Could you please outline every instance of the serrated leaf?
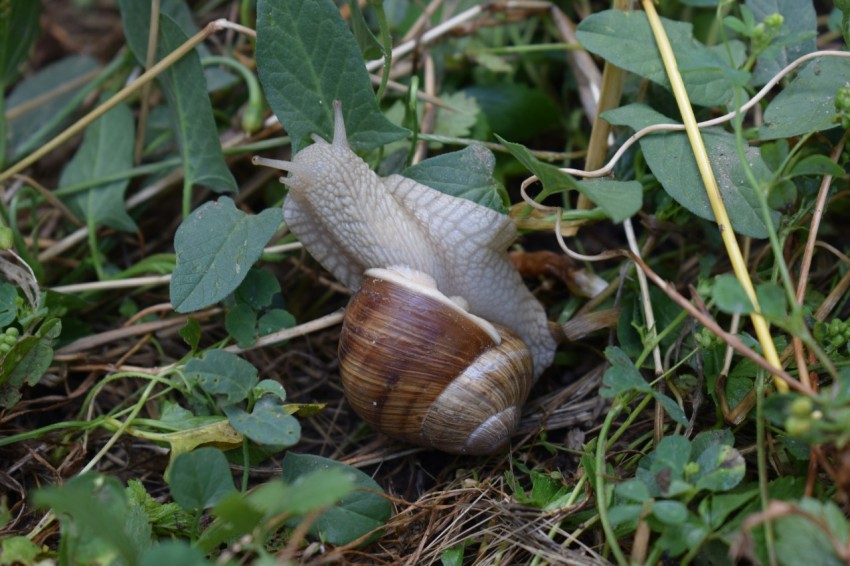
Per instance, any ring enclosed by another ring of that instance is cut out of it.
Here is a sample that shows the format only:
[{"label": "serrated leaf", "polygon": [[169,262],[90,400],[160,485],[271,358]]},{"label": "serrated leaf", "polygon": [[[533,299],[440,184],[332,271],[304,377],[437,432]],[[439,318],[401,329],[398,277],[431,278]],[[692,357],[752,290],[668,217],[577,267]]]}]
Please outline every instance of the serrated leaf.
[{"label": "serrated leaf", "polygon": [[195,380],[204,391],[211,395],[219,395],[224,398],[220,401],[225,405],[239,402],[247,398],[258,381],[256,368],[248,362],[234,354],[221,350],[216,349],[206,352],[202,358],[194,358],[186,364],[184,372],[189,379]]},{"label": "serrated leaf", "polygon": [[[709,220],[715,220],[687,135],[681,131],[661,134],[652,134],[641,139],[640,144],[646,160],[652,171],[667,193],[680,204],[696,215]],[[718,128],[702,130],[702,135],[725,206],[735,232],[757,238],[766,238],[767,232],[760,210],[758,198],[749,182],[739,159],[735,136]],[[614,125],[627,125],[636,130],[650,124],[675,122],[646,106],[635,104],[604,113],[604,118]],[[771,178],[771,174],[761,157],[758,148],[746,147],[745,153],[751,169],[757,180],[765,182]],[[779,213],[771,211],[773,224],[778,223]]]},{"label": "serrated leaf", "polygon": [[187,510],[204,509],[211,507],[232,492],[236,491],[228,463],[224,455],[220,450],[213,448],[201,448],[192,452],[181,454],[174,461],[171,466],[168,479],[169,486],[174,500],[182,507]]},{"label": "serrated leaf", "polygon": [[[86,128],[82,145],[63,170],[59,189],[80,183],[89,182],[131,169],[133,165],[133,147],[135,136],[134,118],[128,105],[121,103]],[[137,230],[136,222],[126,213],[124,195],[129,183],[129,178],[97,185],[66,198],[67,205],[80,217],[95,225],[105,225],[115,229],[130,232]]]},{"label": "serrated leaf", "polygon": [[492,176],[495,163],[495,158],[489,150],[479,145],[470,145],[462,150],[432,157],[404,170],[402,175],[449,195],[466,199],[506,215],[507,209],[501,197],[502,186]]},{"label": "serrated leaf", "polygon": [[223,299],[237,288],[253,264],[260,256],[264,247],[279,226],[282,216],[280,209],[266,209],[258,215],[250,216],[237,209],[231,199],[223,197],[216,202],[205,203],[185,219],[176,232],[174,244],[177,255],[177,261],[170,285],[171,302],[177,312],[190,312],[203,308]]},{"label": "serrated leaf", "polygon": [[376,482],[359,470],[319,456],[294,454],[289,451],[284,458],[282,468],[284,480],[293,484],[298,477],[316,470],[326,470],[337,469],[354,475],[354,491],[341,499],[331,508],[320,516],[311,528],[311,533],[335,545],[343,545],[353,541],[384,524],[390,516],[392,508],[388,500],[380,495],[384,492]]},{"label": "serrated leaf", "polygon": [[778,36],[774,41],[778,42],[791,36],[798,37],[811,36],[803,41],[794,41],[789,44],[773,45],[759,55],[753,77],[753,85],[758,86],[765,84],[786,66],[794,60],[817,49],[815,37],[817,33],[817,25],[815,8],[811,1],[789,0],[747,0],[746,5],[752,12],[754,19],[758,22],[764,21],[765,17],[774,14],[782,14],[784,20]]},{"label": "serrated leaf", "polygon": [[279,404],[279,400],[269,396],[258,400],[250,414],[237,407],[231,406],[223,408],[232,426],[243,435],[256,443],[283,448],[295,445],[300,439],[301,428],[299,423],[284,407]]},{"label": "serrated leaf", "polygon": [[341,100],[349,145],[356,149],[366,151],[406,136],[409,132],[390,123],[379,110],[368,74],[356,43],[331,0],[289,0],[285,1],[259,0],[257,6],[257,36],[256,55],[259,77],[270,106],[291,137],[294,153],[308,144],[310,135],[317,134],[328,140],[333,139],[333,101]]},{"label": "serrated leaf", "polygon": [[[617,66],[646,78],[669,89],[669,81],[645,13],[641,11],[608,10],[593,14],[583,20],[576,31],[580,42],[587,50],[599,55]],[[749,74],[732,68],[726,57],[727,49],[710,49],[693,38],[693,24],[660,18],[673,47],[677,62],[689,97],[693,104],[709,106],[726,105],[733,101],[736,86],[746,84]],[[737,41],[731,41],[728,50],[743,53],[743,45]]]},{"label": "serrated leaf", "polygon": [[807,63],[797,75],[769,104],[764,114],[764,121],[759,130],[759,139],[766,140],[791,137],[838,127],[839,123],[835,121],[836,110],[834,104],[836,92],[845,85],[850,74],[850,62],[846,58],[824,57]]}]

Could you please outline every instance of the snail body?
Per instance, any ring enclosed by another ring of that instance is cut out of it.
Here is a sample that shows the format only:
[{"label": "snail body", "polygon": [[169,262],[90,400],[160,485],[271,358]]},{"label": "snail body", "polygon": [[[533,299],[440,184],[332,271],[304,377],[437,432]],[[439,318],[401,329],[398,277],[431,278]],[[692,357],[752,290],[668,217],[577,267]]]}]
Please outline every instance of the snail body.
[{"label": "snail body", "polygon": [[515,429],[533,381],[532,357],[526,345],[507,328],[491,324],[465,311],[463,307],[438,291],[433,280],[426,275],[403,269],[371,269],[366,271],[361,286],[348,305],[339,342],[340,374],[347,399],[358,414],[373,427],[397,439],[460,454],[487,454],[504,446]]},{"label": "snail body", "polygon": [[[534,380],[551,364],[556,347],[543,307],[527,288],[505,252],[517,235],[511,218],[465,199],[450,196],[397,174],[380,178],[348,147],[341,108],[336,101],[333,142],[313,136],[314,144],[298,152],[291,162],[254,158],[254,163],[271,166],[290,173],[280,180],[289,186],[283,212],[286,224],[316,260],[356,294],[347,308],[340,344],[341,373],[347,397],[364,420],[390,436],[452,452],[483,454],[504,445],[518,422],[521,407]],[[420,399],[440,406],[431,412]],[[458,439],[455,433],[463,423],[464,431]],[[393,267],[397,268],[375,272],[366,270]],[[486,369],[466,371],[467,365]],[[481,159],[493,159],[485,151]]]}]

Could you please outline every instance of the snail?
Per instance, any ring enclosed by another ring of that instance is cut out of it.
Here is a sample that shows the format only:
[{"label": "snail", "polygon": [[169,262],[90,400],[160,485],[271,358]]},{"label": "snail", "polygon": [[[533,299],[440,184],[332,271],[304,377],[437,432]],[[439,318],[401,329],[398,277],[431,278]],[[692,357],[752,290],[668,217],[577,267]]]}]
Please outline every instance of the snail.
[{"label": "snail", "polygon": [[[297,153],[291,162],[255,157],[252,162],[289,172],[281,181],[290,188],[282,212],[287,226],[321,265],[355,293],[346,310],[339,346],[340,372],[347,398],[357,413],[375,428],[392,437],[454,453],[485,454],[505,446],[518,422],[520,410],[534,381],[552,361],[556,347],[544,309],[524,284],[505,251],[517,236],[511,218],[467,200],[448,195],[397,174],[381,178],[348,147],[341,105],[334,102],[334,131],[331,143],[314,134],[314,143]],[[484,377],[470,377],[466,365],[485,368],[469,370]]]}]

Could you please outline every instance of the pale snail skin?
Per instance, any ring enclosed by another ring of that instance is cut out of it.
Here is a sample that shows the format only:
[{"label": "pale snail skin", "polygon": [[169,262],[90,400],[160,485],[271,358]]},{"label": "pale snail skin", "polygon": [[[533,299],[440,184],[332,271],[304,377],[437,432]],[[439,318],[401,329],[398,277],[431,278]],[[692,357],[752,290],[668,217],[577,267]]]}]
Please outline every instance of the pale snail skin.
[{"label": "pale snail skin", "polygon": [[[397,174],[381,178],[348,147],[340,104],[335,102],[334,137],[330,143],[314,135],[314,144],[298,152],[291,162],[255,158],[253,162],[288,171],[289,176],[280,180],[290,187],[283,209],[285,223],[318,262],[353,291],[359,289],[366,269],[398,266],[428,275],[441,294],[457,299],[473,315],[511,329],[529,349],[533,362],[532,379],[536,379],[552,362],[557,344],[550,332],[544,309],[524,284],[505,251],[516,238],[515,226],[509,217],[467,200],[450,196]],[[389,436],[393,432],[380,427]]]}]

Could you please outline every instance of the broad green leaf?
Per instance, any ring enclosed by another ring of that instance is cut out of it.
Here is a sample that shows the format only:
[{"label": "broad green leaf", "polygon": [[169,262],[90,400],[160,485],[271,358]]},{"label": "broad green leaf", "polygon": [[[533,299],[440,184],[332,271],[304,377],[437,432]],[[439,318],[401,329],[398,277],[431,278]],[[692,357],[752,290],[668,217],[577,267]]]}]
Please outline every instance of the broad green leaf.
[{"label": "broad green leaf", "polygon": [[0,7],[0,85],[5,86],[17,77],[17,67],[28,55],[29,50],[40,31],[39,20],[41,2],[36,0],[28,1],[12,0],[1,2]]},{"label": "broad green leaf", "polygon": [[60,319],[54,318],[44,323],[35,335],[20,338],[10,351],[3,357],[0,363],[0,407],[11,408],[21,397],[20,388],[25,384],[32,386],[38,383],[53,361],[53,343],[60,334],[62,325]]},{"label": "broad green leaf", "polygon": [[[135,135],[133,115],[129,107],[122,103],[88,126],[79,149],[63,170],[59,188],[92,181],[125,171],[133,167],[133,146]],[[75,214],[95,225],[105,225],[115,229],[130,232],[137,230],[136,224],[126,211],[124,201],[124,194],[129,184],[129,178],[97,185],[68,197],[65,201]]]},{"label": "broad green leaf", "polygon": [[495,158],[489,150],[479,145],[470,145],[462,150],[432,157],[404,170],[402,175],[449,195],[466,199],[504,214],[508,213],[502,196],[504,189],[492,176],[495,163]]},{"label": "broad green leaf", "polygon": [[495,84],[483,86],[474,86],[461,91],[476,101],[486,117],[491,131],[499,136],[512,140],[525,141],[545,132],[561,127],[559,116],[563,113],[546,94],[522,84]]},{"label": "broad green leaf", "polygon": [[288,451],[283,462],[283,479],[293,484],[297,478],[312,471],[337,469],[354,475],[354,491],[342,498],[332,507],[318,518],[311,528],[312,533],[335,545],[344,545],[383,525],[389,519],[392,509],[389,501],[382,496],[383,491],[376,482],[359,470],[319,456],[294,454]]},{"label": "broad green leaf", "polygon": [[712,289],[712,297],[720,310],[728,314],[750,314],[753,310],[753,305],[744,289],[734,275],[728,274],[718,276]]},{"label": "broad green leaf", "polygon": [[586,196],[600,208],[613,222],[618,223],[630,217],[638,211],[642,204],[642,188],[640,183],[634,181],[628,182],[605,180],[577,181],[569,175],[560,171],[557,167],[540,161],[534,157],[528,149],[519,144],[509,142],[500,137],[496,136],[505,148],[530,171],[538,177],[543,185],[545,196],[571,189],[575,189]]},{"label": "broad green leaf", "polygon": [[206,352],[202,358],[193,358],[186,364],[184,372],[188,378],[196,381],[205,392],[211,395],[223,395],[222,403],[226,405],[233,404],[246,399],[258,381],[256,368],[248,362],[234,354],[222,350],[214,349]]},{"label": "broad green leaf", "polygon": [[257,6],[257,34],[256,57],[260,80],[271,108],[291,137],[295,152],[306,146],[312,133],[329,140],[333,138],[333,100],[341,101],[349,144],[356,149],[366,151],[407,136],[408,131],[391,124],[379,110],[370,80],[356,42],[343,21],[335,5],[329,0],[259,0]]},{"label": "broad green leaf", "polygon": [[[682,131],[660,134],[652,134],[641,139],[640,144],[646,160],[652,171],[667,193],[680,204],[696,215],[709,220],[715,219],[686,134]],[[736,233],[758,238],[767,237],[767,231],[760,211],[758,199],[744,172],[738,156],[735,136],[718,128],[712,128],[701,132],[726,209]],[[603,114],[605,119],[615,125],[627,125],[637,130],[649,124],[674,122],[668,118],[643,105],[630,105]],[[765,181],[771,179],[771,174],[761,157],[758,148],[746,147],[745,154],[756,180]],[[774,225],[779,221],[779,213],[771,211]]]},{"label": "broad green leaf", "polygon": [[[820,566],[838,566],[847,563],[836,555],[831,539],[835,539],[842,546],[846,548],[847,542],[847,521],[833,502],[822,502],[806,497],[799,504],[806,514],[791,514],[780,517],[773,524],[777,557],[783,566],[796,566],[802,564],[816,564]],[[817,523],[808,517],[818,519]],[[828,527],[828,531],[822,527]]]},{"label": "broad green leaf", "polygon": [[836,177],[840,177],[844,175],[844,169],[826,155],[818,154],[810,155],[802,159],[794,165],[788,174],[792,177],[810,175],[819,176],[830,175]]},{"label": "broad green leaf", "polygon": [[[581,44],[590,51],[601,56],[617,66],[646,78],[669,89],[669,81],[645,14],[641,11],[608,10],[593,14],[583,20],[577,30],[577,36]],[[689,98],[693,104],[709,106],[730,104],[733,100],[736,86],[746,84],[749,74],[734,69],[727,58],[727,49],[711,49],[694,39],[690,23],[672,21],[662,18],[662,23],[673,47]],[[743,45],[737,41],[731,41],[729,45],[736,63],[743,51]]]},{"label": "broad green leaf", "polygon": [[262,398],[256,402],[250,414],[237,407],[231,406],[223,408],[232,426],[243,435],[256,443],[283,448],[295,445],[300,439],[301,428],[298,420],[294,417],[280,404],[278,399],[268,396]]},{"label": "broad green leaf", "polygon": [[237,288],[280,224],[282,217],[280,209],[270,208],[255,216],[249,216],[237,209],[231,199],[223,196],[219,201],[206,203],[185,219],[176,232],[174,244],[177,255],[177,262],[170,285],[171,302],[177,312],[189,312],[201,309],[223,299]]},{"label": "broad green leaf", "polygon": [[761,23],[767,15],[780,14],[785,17],[779,35],[771,46],[759,55],[752,83],[757,86],[763,85],[773,78],[780,70],[799,57],[816,50],[817,21],[813,2],[802,0],[746,0],[746,6],[751,10],[756,21]]},{"label": "broad green leaf", "polygon": [[201,448],[192,452],[181,454],[175,459],[171,466],[168,479],[169,486],[174,500],[182,507],[187,510],[204,509],[211,507],[235,490],[229,466],[223,452],[214,448]]},{"label": "broad green leaf", "polygon": [[823,57],[807,63],[791,82],[770,103],[764,113],[764,121],[759,130],[759,139],[768,140],[792,137],[816,131],[827,130],[840,125],[835,120],[836,111],[834,101],[837,90],[845,85],[850,74],[850,62],[847,58]]},{"label": "broad green leaf", "polygon": [[140,525],[138,513],[134,515],[128,505],[123,486],[113,477],[90,473],[81,476],[73,477],[60,487],[51,487],[40,489],[33,494],[33,500],[36,506],[53,510],[61,519],[63,536],[60,545],[60,554],[66,557],[69,564],[107,563],[119,556],[122,564],[135,564],[137,558],[150,544],[150,528],[146,521]]},{"label": "broad green leaf", "polygon": [[[50,136],[56,133],[71,117],[72,112],[89,89],[90,79],[86,81],[86,76],[92,74],[99,66],[96,60],[86,55],[74,55],[59,60],[44,67],[35,73],[20,81],[6,100],[6,112],[11,113],[14,109],[16,117],[8,121],[8,155],[17,158],[30,151]],[[32,100],[44,100],[41,104],[32,105]],[[27,108],[22,113],[20,107]]]},{"label": "broad green leaf", "polygon": [[210,566],[214,563],[207,561],[203,553],[197,548],[182,540],[162,540],[151,547],[142,556],[139,562],[140,566],[161,566],[169,564],[178,564],[181,566]]}]

